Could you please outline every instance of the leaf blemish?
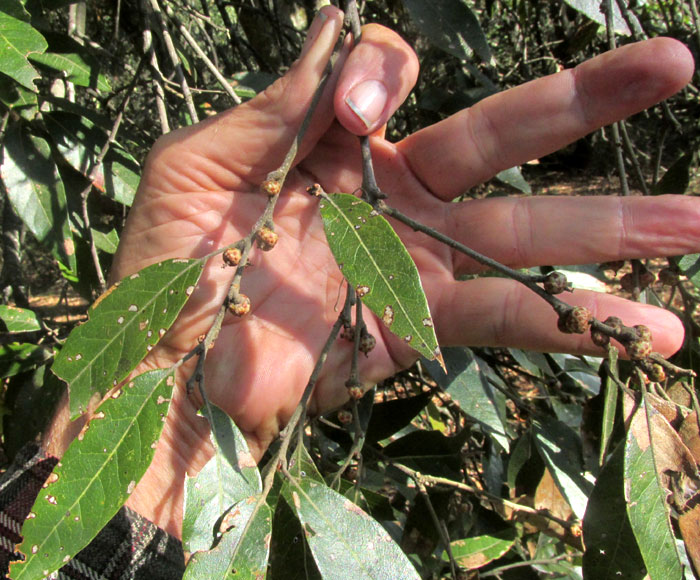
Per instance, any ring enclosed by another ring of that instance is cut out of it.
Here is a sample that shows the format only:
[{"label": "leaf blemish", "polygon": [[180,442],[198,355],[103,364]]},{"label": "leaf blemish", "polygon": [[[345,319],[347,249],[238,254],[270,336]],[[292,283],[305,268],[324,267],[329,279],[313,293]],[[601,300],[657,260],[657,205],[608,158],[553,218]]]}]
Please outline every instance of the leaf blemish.
[{"label": "leaf blemish", "polygon": [[78,353],[77,355],[76,353],[75,360],[77,361],[82,359],[82,354]]},{"label": "leaf blemish", "polygon": [[394,320],[394,308],[390,305],[386,305],[383,313],[382,320],[385,325],[389,327],[393,324]]},{"label": "leaf blemish", "polygon": [[410,343],[413,338],[411,334],[404,336],[403,339],[406,343]]},{"label": "leaf blemish", "polygon": [[138,311],[138,306],[134,304],[131,304],[128,309],[129,312],[134,312]]},{"label": "leaf blemish", "polygon": [[431,318],[427,317],[428,318],[424,318],[422,321],[423,326],[428,327],[433,327],[433,322]]},{"label": "leaf blemish", "polygon": [[153,335],[153,330],[151,329],[150,328],[147,332],[147,338],[151,338]]},{"label": "leaf blemish", "polygon": [[30,511],[28,515],[27,514],[26,519],[32,519],[36,518],[36,514],[35,513]]},{"label": "leaf blemish", "polygon": [[356,292],[357,296],[361,298],[368,294],[371,290],[369,286],[363,285],[358,285],[356,288]]},{"label": "leaf blemish", "polygon": [[173,386],[175,381],[173,375],[171,375],[167,377],[166,382],[167,386]]},{"label": "leaf blemish", "polygon": [[160,328],[158,332],[159,336],[160,337],[162,338],[166,332],[166,329],[162,328]]},{"label": "leaf blemish", "polygon": [[57,481],[59,478],[58,474],[54,472],[52,472],[42,486],[42,488],[46,488],[47,487],[51,484]]},{"label": "leaf blemish", "polygon": [[46,498],[49,503],[53,505],[57,505],[57,501],[55,497],[51,495],[47,495]]},{"label": "leaf blemish", "polygon": [[38,545],[33,545],[31,548],[31,553],[34,554],[38,553],[39,548]]},{"label": "leaf blemish", "polygon": [[136,279],[140,277],[140,274],[138,273],[134,273],[136,274],[132,274],[129,279],[134,280],[132,279]]},{"label": "leaf blemish", "polygon": [[119,324],[123,324],[125,319],[124,316],[119,316],[117,320],[118,325]]},{"label": "leaf blemish", "polygon": [[192,294],[195,288],[195,286],[191,285],[193,286],[189,286],[186,290],[186,295],[189,296]]},{"label": "leaf blemish", "polygon": [[139,330],[142,331],[147,328],[148,324],[148,320],[144,320],[146,321],[141,321],[139,324]]}]

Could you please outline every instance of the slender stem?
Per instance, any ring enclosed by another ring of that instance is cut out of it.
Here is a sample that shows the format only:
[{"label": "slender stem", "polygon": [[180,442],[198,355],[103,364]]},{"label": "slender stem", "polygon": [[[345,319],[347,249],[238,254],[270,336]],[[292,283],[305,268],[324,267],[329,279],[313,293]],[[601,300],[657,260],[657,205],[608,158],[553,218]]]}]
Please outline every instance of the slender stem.
[{"label": "slender stem", "polygon": [[182,35],[195,52],[204,63],[236,105],[241,104],[242,101],[240,97],[236,94],[231,85],[199,45],[195,39],[183,24],[178,24],[178,29]]},{"label": "slender stem", "polygon": [[163,14],[157,0],[149,0],[153,12],[160,27],[160,31],[169,57],[173,66],[181,88],[187,109],[193,124],[199,121],[192,95],[183,70],[182,64],[164,19]]},{"label": "slender stem", "polygon": [[165,95],[163,85],[164,78],[160,68],[158,60],[153,43],[153,35],[150,26],[150,19],[148,15],[149,11],[147,1],[149,0],[141,0],[142,11],[144,15],[143,32],[143,48],[144,52],[149,58],[149,63],[152,70],[155,75],[154,82],[154,87],[157,110],[162,134],[168,133],[170,129],[165,102]]}]

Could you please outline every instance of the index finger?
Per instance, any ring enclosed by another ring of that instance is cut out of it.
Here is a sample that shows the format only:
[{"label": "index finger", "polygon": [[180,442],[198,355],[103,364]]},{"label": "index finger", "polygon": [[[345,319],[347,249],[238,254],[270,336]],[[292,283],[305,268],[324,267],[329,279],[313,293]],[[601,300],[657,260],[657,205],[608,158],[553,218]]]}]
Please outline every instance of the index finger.
[{"label": "index finger", "polygon": [[600,127],[640,111],[670,96],[682,88],[692,77],[694,66],[692,56],[682,43],[668,38],[657,38],[626,46],[599,56],[572,69],[533,81],[490,97],[443,121],[409,136],[398,144],[416,176],[440,198],[446,200],[452,199],[470,187],[488,179],[500,171],[553,152]]}]

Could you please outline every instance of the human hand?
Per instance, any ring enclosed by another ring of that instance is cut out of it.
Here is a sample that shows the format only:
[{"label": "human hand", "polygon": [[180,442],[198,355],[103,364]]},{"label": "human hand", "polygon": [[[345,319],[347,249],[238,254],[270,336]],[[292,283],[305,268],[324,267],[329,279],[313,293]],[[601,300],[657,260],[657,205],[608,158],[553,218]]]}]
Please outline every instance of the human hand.
[{"label": "human hand", "polygon": [[[258,458],[291,416],[337,313],[342,277],[326,244],[316,200],[304,191],[316,181],[327,191],[354,191],[361,183],[358,140],[348,133],[371,134],[377,181],[394,206],[488,256],[516,268],[541,264],[570,264],[687,253],[700,248],[699,203],[691,198],[506,198],[451,204],[451,198],[499,171],[551,152],[600,126],[643,109],[683,87],[692,73],[692,59],[680,43],[661,39],[611,52],[576,68],[502,93],[394,145],[384,140],[381,128],[415,83],[418,65],[410,48],[387,29],[369,25],[355,51],[345,50],[304,142],[275,209],[275,224],[280,240],[273,252],[254,252],[241,286],[252,302],[252,313],[243,319],[228,316],[205,366],[208,397],[234,417]],[[257,188],[268,172],[277,168],[290,145],[342,25],[342,14],[328,6],[314,23],[301,61],[279,82],[252,101],[202,123],[164,136],[152,150],[114,262],[114,281],[155,262],[172,257],[199,257],[246,236],[267,201]],[[585,336],[559,334],[551,307],[514,281],[491,277],[456,283],[455,274],[481,271],[479,266],[439,244],[401,226],[395,226],[419,267],[441,345],[501,345],[562,352],[599,352]],[[182,367],[170,414],[151,466],[127,504],[173,534],[179,535],[184,472],[195,473],[212,455],[207,428],[182,388],[192,367]],[[233,272],[212,259],[182,315],[140,368],[169,367],[187,354],[210,325],[227,292]],[[605,295],[578,291],[566,299],[588,307],[600,319],[614,313],[628,324],[646,323],[653,331],[655,350],[668,355],[681,345],[682,324],[668,312]],[[367,326],[378,344],[360,366],[362,382],[374,383],[410,365],[417,355],[367,313]],[[319,413],[344,403],[352,346],[339,340],[329,355],[311,401],[311,413]],[[386,101],[359,98],[351,91],[364,79],[386,88]],[[365,106],[364,123],[345,102],[348,93]]]}]

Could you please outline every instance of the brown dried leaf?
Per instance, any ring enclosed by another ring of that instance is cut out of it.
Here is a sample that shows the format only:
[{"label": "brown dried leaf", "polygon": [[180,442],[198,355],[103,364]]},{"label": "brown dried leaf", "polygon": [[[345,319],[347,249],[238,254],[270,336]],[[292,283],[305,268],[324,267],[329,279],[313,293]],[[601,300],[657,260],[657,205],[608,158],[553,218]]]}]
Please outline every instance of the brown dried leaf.
[{"label": "brown dried leaf", "polygon": [[678,521],[681,535],[685,543],[686,550],[693,563],[696,571],[700,571],[700,503],[688,511],[679,516]]}]

